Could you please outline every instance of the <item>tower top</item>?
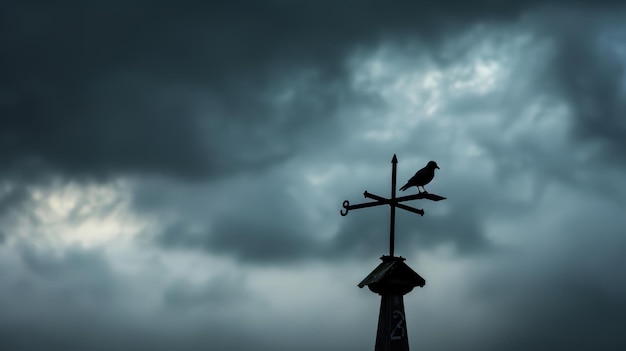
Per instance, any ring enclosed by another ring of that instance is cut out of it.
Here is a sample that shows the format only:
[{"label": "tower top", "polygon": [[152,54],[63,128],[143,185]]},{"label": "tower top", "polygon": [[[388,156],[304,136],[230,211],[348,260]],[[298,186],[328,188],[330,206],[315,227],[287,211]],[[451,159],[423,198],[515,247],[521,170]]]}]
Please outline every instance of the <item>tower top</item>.
[{"label": "tower top", "polygon": [[406,260],[402,257],[382,256],[383,262],[370,273],[358,286],[362,289],[365,285],[373,292],[383,295],[383,294],[394,293],[403,295],[411,291],[415,286],[423,287],[425,284],[425,279],[403,262]]}]

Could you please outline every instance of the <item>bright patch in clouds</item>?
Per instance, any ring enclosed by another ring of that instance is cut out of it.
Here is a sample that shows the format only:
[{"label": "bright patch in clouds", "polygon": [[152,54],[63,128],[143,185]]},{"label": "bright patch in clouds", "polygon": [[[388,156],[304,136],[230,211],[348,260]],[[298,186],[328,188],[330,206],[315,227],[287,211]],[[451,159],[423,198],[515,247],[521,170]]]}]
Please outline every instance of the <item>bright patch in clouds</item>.
[{"label": "bright patch in clouds", "polygon": [[[456,111],[450,109],[466,103],[470,97],[480,97],[489,95],[491,99],[498,98],[515,82],[510,81],[512,65],[517,58],[512,55],[519,53],[520,47],[528,44],[528,40],[513,40],[505,42],[498,42],[492,38],[485,38],[482,43],[469,50],[465,59],[449,65],[441,65],[416,50],[405,52],[400,48],[390,47],[378,50],[369,56],[360,56],[352,61],[354,89],[380,96],[388,107],[385,115],[371,121],[363,132],[364,139],[379,142],[390,142],[407,139],[414,135],[414,130],[419,129],[426,124],[446,129],[462,128],[468,123],[460,123],[456,114],[462,113],[466,119],[471,117],[472,110]],[[480,125],[488,121],[480,120]],[[494,121],[500,119],[493,116]]]},{"label": "bright patch in clouds", "polygon": [[126,243],[145,228],[149,222],[134,215],[130,208],[130,198],[127,185],[122,182],[116,182],[104,184],[82,184],[70,182],[47,187],[35,187],[28,190],[30,205],[28,210],[19,217],[17,226],[12,229],[21,236],[35,239],[39,241],[43,240],[54,246],[66,246],[77,245],[87,248],[108,245],[115,246]]}]

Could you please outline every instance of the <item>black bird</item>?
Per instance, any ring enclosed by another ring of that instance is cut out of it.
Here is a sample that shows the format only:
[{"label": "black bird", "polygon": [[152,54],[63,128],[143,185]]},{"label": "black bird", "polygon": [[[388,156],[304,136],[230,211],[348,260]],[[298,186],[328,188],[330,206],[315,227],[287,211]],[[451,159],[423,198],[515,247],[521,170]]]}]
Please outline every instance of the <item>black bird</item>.
[{"label": "black bird", "polygon": [[418,192],[421,193],[420,186],[424,189],[424,192],[427,192],[423,186],[427,184],[433,180],[435,173],[435,169],[440,169],[435,161],[429,161],[427,165],[423,168],[416,172],[414,176],[411,178],[409,180],[405,185],[400,188],[401,191],[404,191],[413,186],[415,186],[418,188]]}]

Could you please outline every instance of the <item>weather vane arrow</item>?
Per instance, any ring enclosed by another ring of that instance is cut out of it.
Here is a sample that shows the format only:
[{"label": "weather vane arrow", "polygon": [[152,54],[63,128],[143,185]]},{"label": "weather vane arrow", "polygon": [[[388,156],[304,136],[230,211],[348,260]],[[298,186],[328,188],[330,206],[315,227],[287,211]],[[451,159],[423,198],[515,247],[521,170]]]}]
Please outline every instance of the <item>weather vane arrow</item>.
[{"label": "weather vane arrow", "polygon": [[[346,216],[350,210],[365,208],[383,205],[390,205],[390,256],[394,257],[395,217],[395,207],[424,216],[424,210],[402,204],[401,202],[420,199],[426,199],[434,201],[444,200],[447,198],[437,195],[428,193],[423,186],[427,184],[434,178],[435,169],[440,169],[434,161],[430,161],[426,166],[418,171],[400,190],[403,191],[413,186],[418,187],[418,194],[400,197],[396,197],[396,172],[398,160],[395,153],[391,161],[392,165],[392,173],[391,198],[386,198],[364,191],[364,197],[375,200],[375,201],[351,205],[347,199],[343,203],[343,209],[339,211],[342,216]],[[419,187],[424,189],[423,193]]]}]

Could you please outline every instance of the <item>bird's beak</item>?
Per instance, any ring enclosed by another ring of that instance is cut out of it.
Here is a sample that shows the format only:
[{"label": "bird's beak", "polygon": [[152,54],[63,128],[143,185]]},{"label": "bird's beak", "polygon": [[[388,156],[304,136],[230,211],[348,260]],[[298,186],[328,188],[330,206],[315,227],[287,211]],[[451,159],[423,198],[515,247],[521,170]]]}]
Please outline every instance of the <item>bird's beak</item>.
[{"label": "bird's beak", "polygon": [[436,166],[437,169],[440,169],[439,166]]}]

